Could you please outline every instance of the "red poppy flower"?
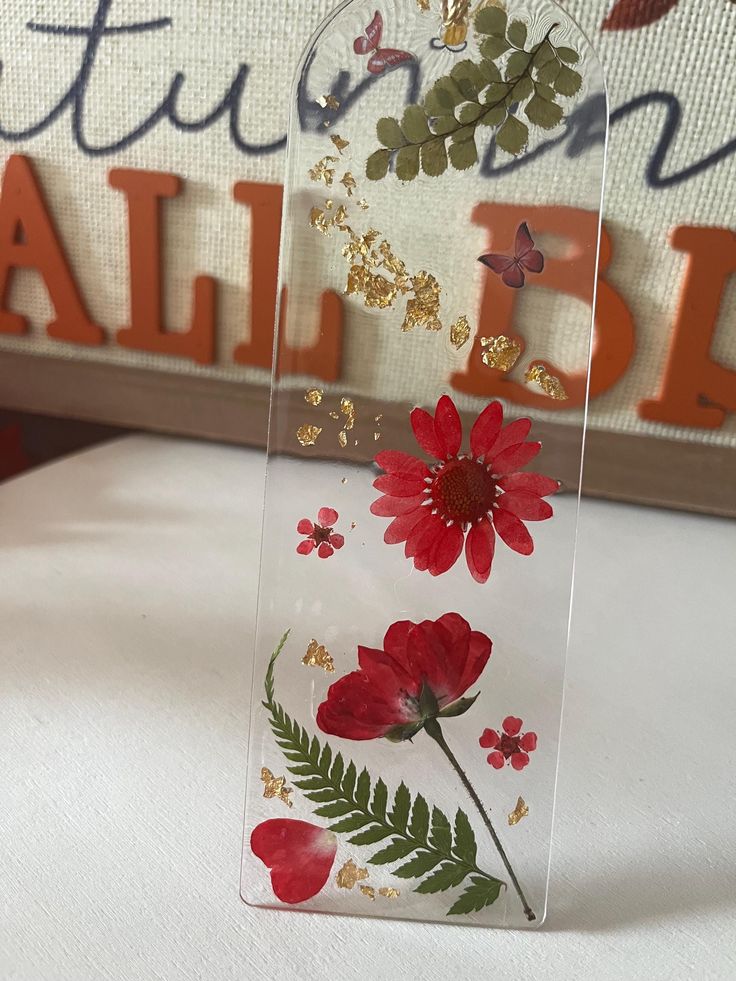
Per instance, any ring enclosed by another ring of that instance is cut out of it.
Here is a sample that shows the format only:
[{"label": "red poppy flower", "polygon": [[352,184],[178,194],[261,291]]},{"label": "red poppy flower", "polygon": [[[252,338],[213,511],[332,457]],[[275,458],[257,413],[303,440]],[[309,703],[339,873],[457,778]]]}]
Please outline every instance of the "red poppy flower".
[{"label": "red poppy flower", "polygon": [[503,733],[489,728],[485,729],[478,742],[482,748],[495,750],[487,756],[488,763],[497,769],[502,769],[508,760],[515,770],[522,770],[529,762],[529,753],[537,749],[537,735],[533,732],[528,732],[520,735],[523,723],[521,719],[509,715],[502,723]]},{"label": "red poppy flower", "polygon": [[297,553],[308,556],[316,547],[319,558],[326,558],[332,555],[334,550],[342,548],[344,544],[344,536],[334,532],[333,527],[339,516],[335,510],[324,506],[318,513],[317,522],[313,523],[307,518],[300,520],[296,528],[299,534],[309,536],[297,546]]},{"label": "red poppy flower", "polygon": [[492,642],[485,634],[473,630],[458,613],[447,613],[435,621],[424,621],[418,624],[408,621],[398,621],[387,629],[382,650],[358,646],[359,669],[341,678],[329,688],[327,698],[318,708],[317,723],[322,732],[354,740],[365,740],[384,737],[397,741],[410,738],[420,730],[429,719],[459,715],[468,710],[476,698],[462,698],[468,688],[476,682],[490,657]]},{"label": "red poppy flower", "polygon": [[544,520],[553,516],[552,507],[543,499],[559,490],[559,482],[539,474],[518,472],[541,450],[540,442],[525,442],[532,422],[524,417],[503,427],[503,409],[498,401],[491,402],[477,417],[470,434],[470,454],[461,455],[462,425],[458,411],[449,396],[439,398],[434,416],[419,407],[411,412],[411,425],[419,446],[437,461],[429,467],[419,458],[397,451],[381,451],[375,460],[386,473],[376,479],[373,486],[384,494],[370,506],[372,514],[393,518],[383,537],[387,544],[405,543],[405,556],[412,558],[416,568],[437,576],[452,568],[465,546],[467,565],[474,579],[482,583],[488,581],[494,554],[496,532],[512,550],[527,556],[533,552],[533,541],[523,521]]},{"label": "red poppy flower", "polygon": [[252,851],[271,871],[271,880],[274,893],[282,902],[293,904],[303,902],[320,892],[328,880],[337,851],[337,837],[331,832],[306,822],[289,819],[272,819],[259,824],[252,832],[250,842]]}]

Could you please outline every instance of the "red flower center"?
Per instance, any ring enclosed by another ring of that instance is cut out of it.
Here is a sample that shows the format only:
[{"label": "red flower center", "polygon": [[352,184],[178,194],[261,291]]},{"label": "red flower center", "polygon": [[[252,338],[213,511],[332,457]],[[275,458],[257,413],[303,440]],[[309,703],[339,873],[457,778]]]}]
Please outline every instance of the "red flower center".
[{"label": "red flower center", "polygon": [[519,736],[511,736],[505,733],[501,737],[498,747],[498,749],[504,756],[507,760],[513,754],[520,751],[520,740]]},{"label": "red flower center", "polygon": [[315,525],[314,530],[311,536],[316,543],[318,545],[324,542],[328,542],[333,529],[320,526],[321,525]]},{"label": "red flower center", "polygon": [[431,485],[431,497],[442,519],[455,521],[461,524],[473,524],[490,511],[497,496],[496,483],[485,465],[470,458],[463,457],[449,460],[436,472]]}]

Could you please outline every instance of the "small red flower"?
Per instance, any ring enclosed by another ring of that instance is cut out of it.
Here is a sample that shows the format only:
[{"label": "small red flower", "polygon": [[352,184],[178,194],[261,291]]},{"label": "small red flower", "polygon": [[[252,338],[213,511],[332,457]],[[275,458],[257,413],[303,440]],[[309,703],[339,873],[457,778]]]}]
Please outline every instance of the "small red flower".
[{"label": "small red flower", "polygon": [[298,534],[309,536],[298,545],[296,550],[299,554],[308,555],[316,548],[319,558],[326,558],[332,555],[334,550],[342,548],[344,544],[344,536],[333,531],[333,527],[339,516],[335,510],[324,506],[318,513],[317,522],[313,523],[307,518],[300,520],[297,526]]},{"label": "small red flower", "polygon": [[529,762],[529,753],[537,749],[537,735],[533,732],[529,732],[519,735],[523,724],[521,719],[509,715],[502,722],[502,734],[495,730],[488,728],[484,730],[479,740],[479,744],[482,748],[495,750],[488,755],[487,760],[490,765],[497,769],[502,769],[508,760],[515,770],[522,770]]},{"label": "small red flower", "polygon": [[252,832],[250,842],[252,851],[271,871],[271,880],[274,893],[282,902],[293,904],[303,902],[320,892],[328,880],[335,859],[337,848],[337,838],[332,832],[306,822],[289,819],[272,819],[261,823]]},{"label": "small red flower", "polygon": [[366,740],[384,737],[395,740],[409,739],[421,729],[428,719],[463,714],[475,699],[462,697],[468,688],[477,681],[491,654],[492,642],[485,634],[473,630],[458,613],[447,613],[435,621],[424,621],[418,624],[408,621],[395,622],[386,632],[382,650],[358,646],[359,669],[341,678],[328,689],[327,699],[318,707],[317,723],[322,732],[354,740]]},{"label": "small red flower", "polygon": [[373,486],[384,494],[370,506],[374,515],[393,518],[383,537],[387,544],[405,543],[405,555],[413,560],[415,568],[437,576],[452,568],[465,546],[466,563],[474,579],[482,584],[488,580],[494,555],[496,532],[512,550],[527,556],[533,552],[533,541],[523,521],[545,520],[553,515],[552,507],[542,499],[557,492],[560,483],[539,474],[518,472],[538,454],[542,443],[526,441],[532,422],[524,417],[503,427],[503,409],[498,401],[491,402],[477,417],[470,434],[470,454],[461,455],[462,425],[456,406],[448,396],[439,398],[434,416],[419,407],[411,412],[411,423],[418,445],[437,462],[428,467],[420,458],[398,451],[383,451],[376,456],[376,462],[386,473],[376,479]]}]

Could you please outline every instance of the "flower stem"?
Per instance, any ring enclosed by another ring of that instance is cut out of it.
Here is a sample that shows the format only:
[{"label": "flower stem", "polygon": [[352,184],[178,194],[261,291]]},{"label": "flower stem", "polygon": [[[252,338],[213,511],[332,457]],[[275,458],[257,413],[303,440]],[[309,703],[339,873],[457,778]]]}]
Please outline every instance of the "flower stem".
[{"label": "flower stem", "polygon": [[484,824],[488,831],[499,854],[520,900],[526,917],[529,922],[533,921],[537,918],[528,903],[518,880],[489,816],[471,782],[447,743],[437,718],[427,720],[424,727],[426,732],[440,747],[460,779],[476,807]]}]

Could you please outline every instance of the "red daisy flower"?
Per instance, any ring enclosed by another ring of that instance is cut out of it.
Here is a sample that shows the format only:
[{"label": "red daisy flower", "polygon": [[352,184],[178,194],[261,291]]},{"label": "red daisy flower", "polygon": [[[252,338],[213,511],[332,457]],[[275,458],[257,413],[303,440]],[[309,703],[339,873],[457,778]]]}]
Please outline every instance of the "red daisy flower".
[{"label": "red daisy flower", "polygon": [[298,545],[296,550],[299,554],[308,555],[316,548],[319,558],[326,558],[332,555],[334,550],[342,548],[344,544],[344,536],[334,532],[333,527],[339,516],[335,509],[324,507],[319,510],[316,524],[306,518],[300,520],[297,526],[298,534],[309,536]]},{"label": "red daisy flower", "polygon": [[354,740],[365,740],[384,737],[397,741],[410,738],[422,729],[429,719],[460,715],[469,709],[476,698],[462,698],[468,688],[477,681],[491,654],[492,642],[485,634],[473,630],[458,613],[447,613],[435,621],[424,621],[418,624],[408,621],[395,622],[386,632],[382,650],[358,646],[359,669],[341,678],[329,688],[326,700],[320,705],[317,714],[317,723],[322,732]]},{"label": "red daisy flower", "polygon": [[319,893],[328,880],[337,853],[337,839],[334,833],[306,822],[289,819],[272,819],[261,823],[252,832],[250,842],[252,851],[271,871],[272,888],[278,899],[289,904],[301,903]]},{"label": "red daisy flower", "polygon": [[516,771],[522,770],[529,762],[529,753],[537,749],[537,735],[533,731],[520,734],[523,723],[521,719],[510,716],[503,719],[501,735],[498,731],[488,728],[484,730],[479,740],[479,744],[482,748],[495,750],[487,756],[488,763],[496,769],[502,769],[507,760]]},{"label": "red daisy flower", "polygon": [[415,568],[437,576],[451,569],[464,548],[468,567],[474,579],[481,583],[488,581],[494,554],[496,532],[512,550],[524,555],[533,553],[533,541],[523,521],[544,520],[553,516],[552,507],[542,499],[557,492],[560,483],[537,473],[519,473],[541,450],[540,442],[525,442],[532,422],[524,417],[503,427],[503,409],[498,401],[491,402],[477,417],[470,434],[470,454],[461,455],[462,422],[451,397],[440,397],[434,416],[419,407],[411,412],[411,423],[418,445],[437,462],[428,467],[421,459],[395,450],[377,453],[376,462],[385,472],[372,485],[384,495],[370,505],[373,515],[393,518],[383,537],[387,544],[405,543],[405,555],[413,559]]}]

